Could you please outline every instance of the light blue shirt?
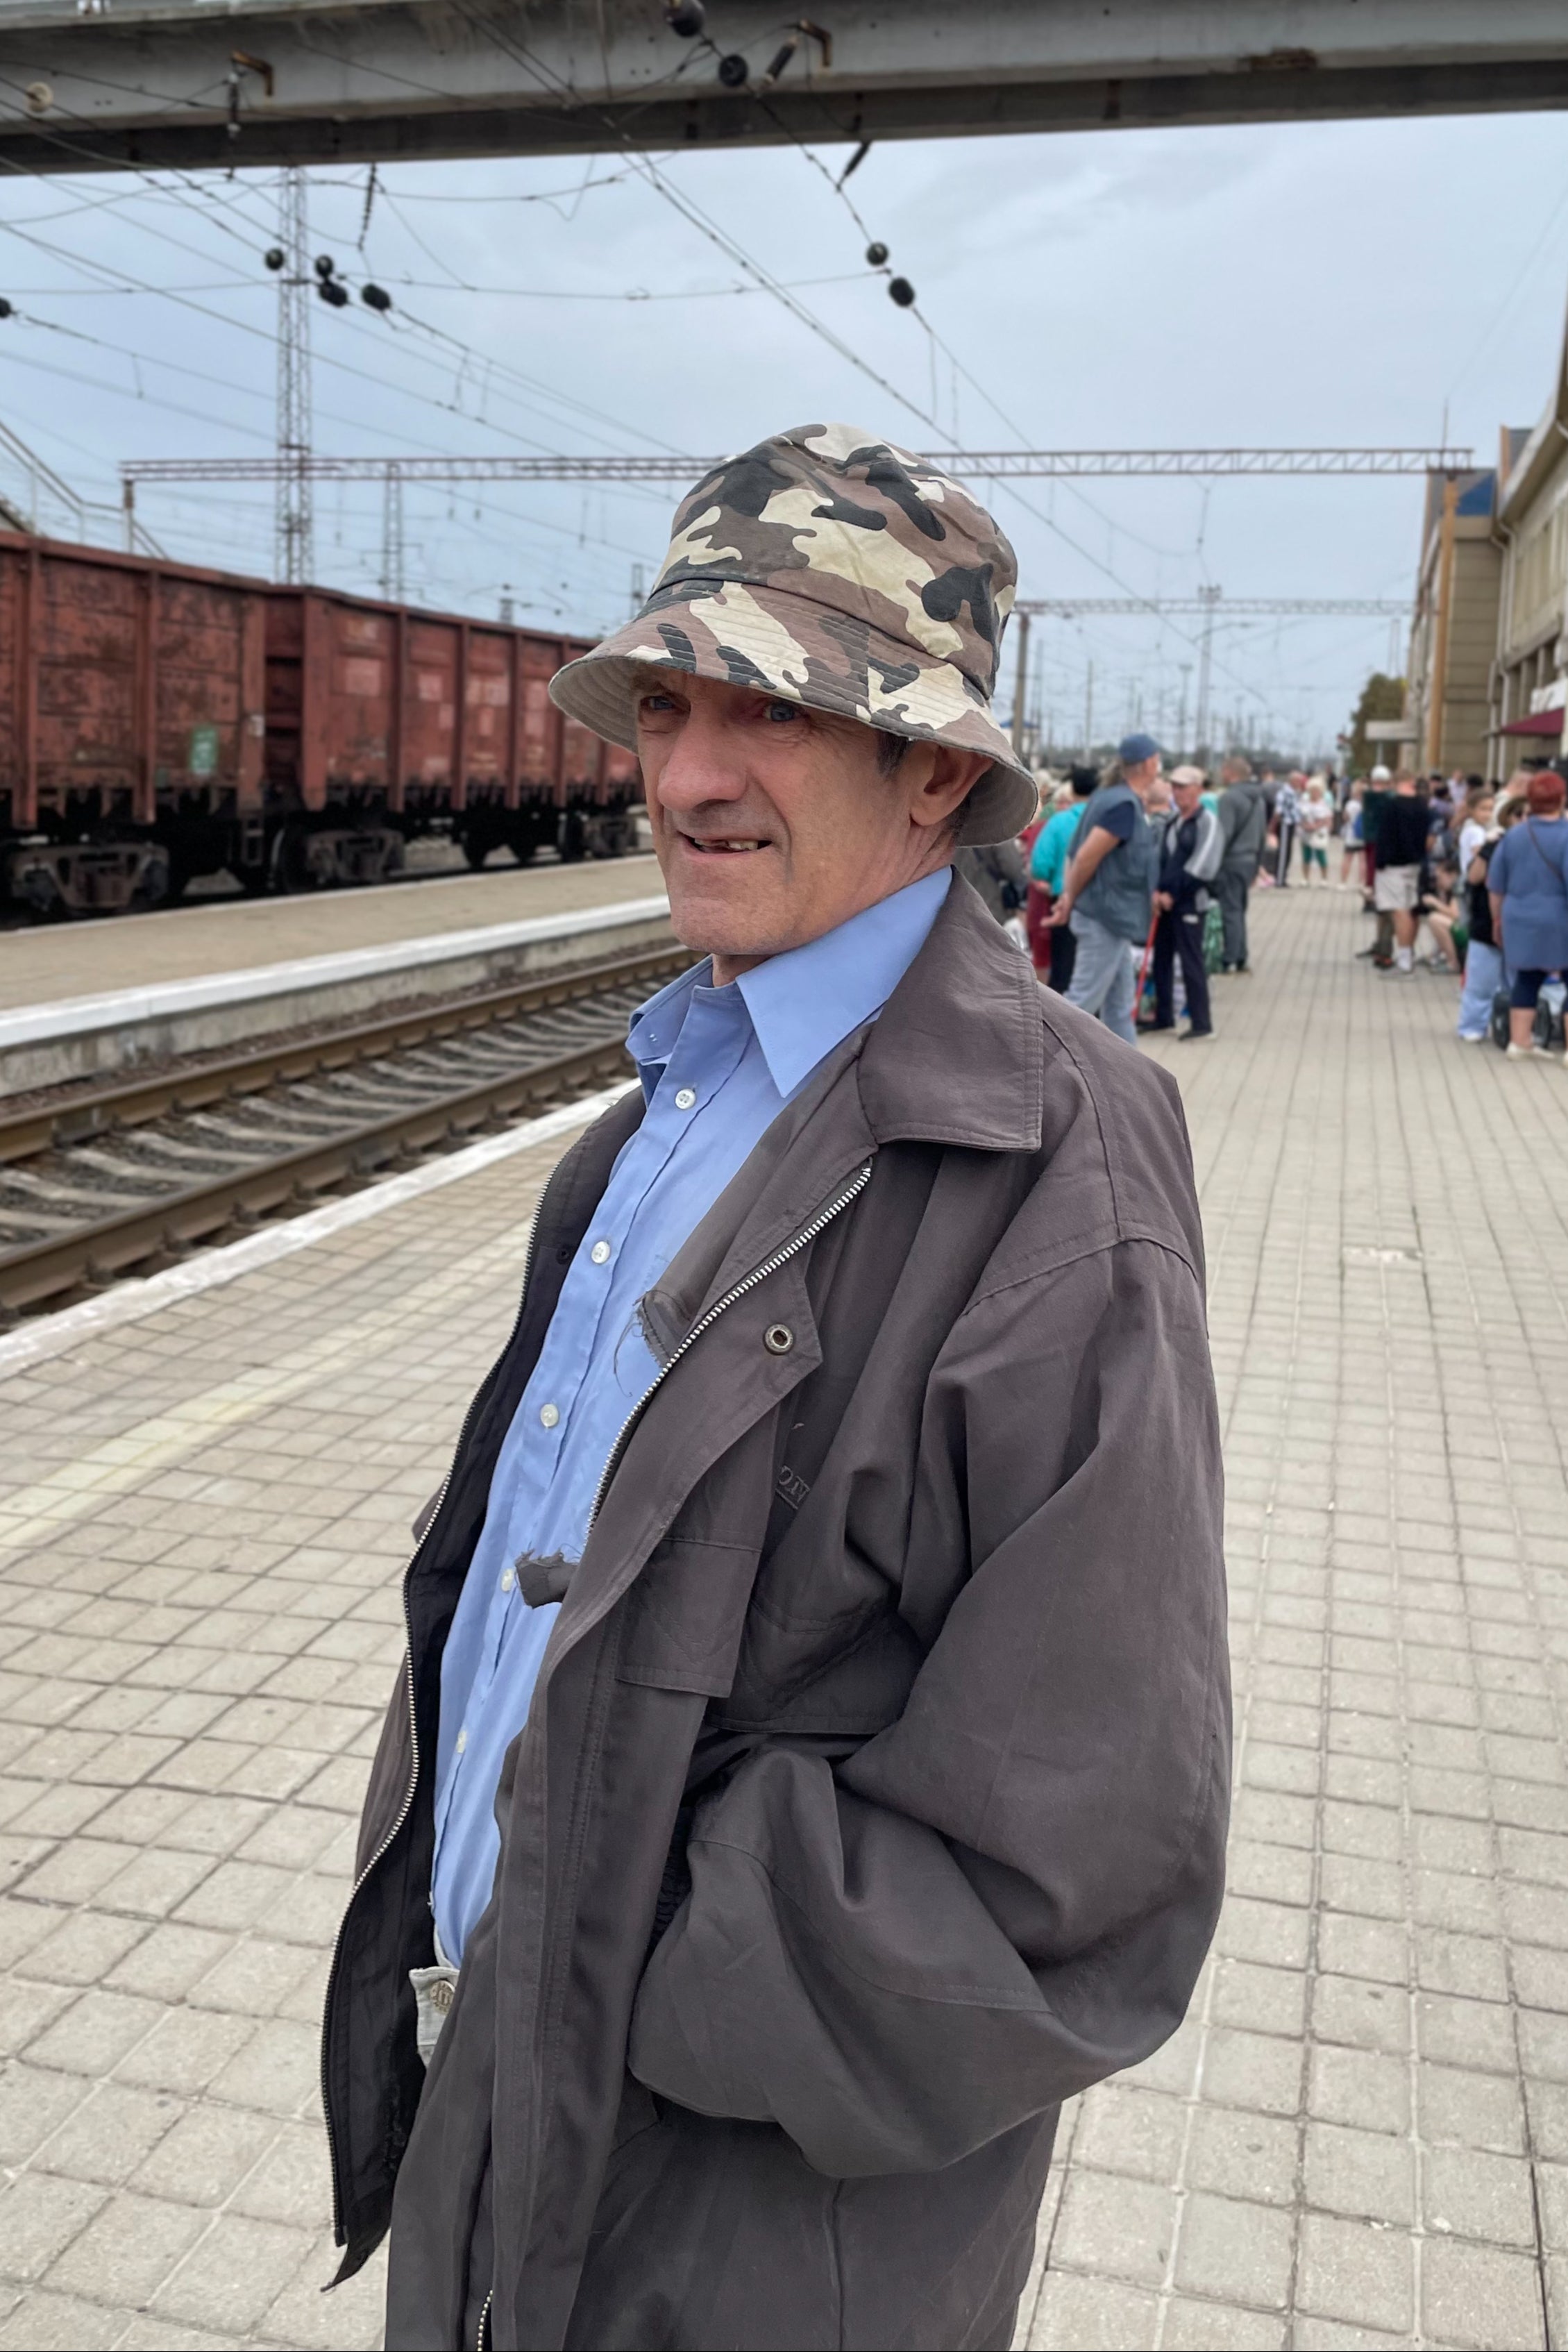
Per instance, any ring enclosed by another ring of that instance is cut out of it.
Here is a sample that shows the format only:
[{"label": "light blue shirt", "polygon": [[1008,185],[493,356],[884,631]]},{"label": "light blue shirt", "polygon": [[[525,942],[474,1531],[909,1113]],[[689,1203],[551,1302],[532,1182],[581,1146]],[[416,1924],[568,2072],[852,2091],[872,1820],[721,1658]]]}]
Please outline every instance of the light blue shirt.
[{"label": "light blue shirt", "polygon": [[530,1607],[520,1598],[514,1564],[520,1554],[580,1559],[601,1473],[622,1427],[658,1375],[635,1311],[781,1109],[833,1047],[879,1011],[923,945],[950,885],[948,869],[902,889],[804,947],[768,959],[725,988],[713,987],[706,961],[666,986],[635,1016],[627,1041],[647,1098],[643,1120],[622,1151],[566,1278],[535,1370],[499,1451],[485,1521],[444,1652],[435,1772],[435,1844],[431,1902],[445,1957],[455,1963],[490,1898],[499,1841],[493,1803],[506,1752],[524,1725],[558,1603]]}]

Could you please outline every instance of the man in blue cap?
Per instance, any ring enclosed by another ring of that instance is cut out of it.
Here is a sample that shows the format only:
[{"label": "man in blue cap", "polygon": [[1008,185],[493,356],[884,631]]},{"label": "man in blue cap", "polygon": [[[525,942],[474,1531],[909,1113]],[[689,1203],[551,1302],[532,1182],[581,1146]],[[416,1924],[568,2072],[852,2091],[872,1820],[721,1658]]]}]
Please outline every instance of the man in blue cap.
[{"label": "man in blue cap", "polygon": [[1066,1001],[1093,1016],[1129,1044],[1135,1044],[1134,1006],[1138,954],[1149,939],[1153,919],[1153,893],[1158,870],[1158,840],[1144,812],[1162,771],[1160,746],[1146,733],[1134,732],[1120,742],[1114,773],[1087,802],[1072,842],[1063,890],[1051,914],[1053,924],[1070,922],[1076,944],[1074,969]]}]

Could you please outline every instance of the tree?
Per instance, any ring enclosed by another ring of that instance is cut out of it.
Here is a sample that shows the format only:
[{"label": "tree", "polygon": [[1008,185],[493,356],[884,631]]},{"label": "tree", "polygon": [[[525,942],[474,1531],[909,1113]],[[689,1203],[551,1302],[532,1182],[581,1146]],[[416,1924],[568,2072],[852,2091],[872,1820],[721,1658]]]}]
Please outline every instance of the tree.
[{"label": "tree", "polygon": [[1385,759],[1393,747],[1383,743],[1369,744],[1364,731],[1368,721],[1398,719],[1404,715],[1406,705],[1406,681],[1375,670],[1366,680],[1353,717],[1348,758],[1349,772],[1364,774],[1372,766]]}]

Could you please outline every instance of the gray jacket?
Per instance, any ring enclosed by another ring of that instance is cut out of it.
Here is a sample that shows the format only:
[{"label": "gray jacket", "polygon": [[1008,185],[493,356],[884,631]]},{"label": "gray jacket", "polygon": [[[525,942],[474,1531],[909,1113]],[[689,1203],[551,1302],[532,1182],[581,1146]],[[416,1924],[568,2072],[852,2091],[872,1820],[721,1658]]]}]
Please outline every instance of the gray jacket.
[{"label": "gray jacket", "polygon": [[1222,864],[1225,868],[1244,870],[1249,881],[1256,873],[1267,835],[1270,814],[1264,789],[1255,779],[1247,779],[1229,785],[1219,796],[1217,816],[1223,845]]},{"label": "gray jacket", "polygon": [[1218,1442],[1204,1319],[1200,1233],[1179,1101],[1170,1079],[1045,990],[967,889],[955,888],[894,996],[786,1109],[643,1306],[664,1372],[613,1462],[497,1798],[501,1858],[428,2077],[417,2059],[408,1969],[431,1960],[432,1760],[442,1645],[481,1523],[497,1453],[616,1153],[642,1114],[632,1092],[566,1155],[545,1190],[516,1330],[466,1419],[453,1472],[405,1578],[409,1655],[371,1775],[357,1879],[327,1993],[323,2078],[346,2273],[392,2227],[387,2341],[405,2352],[464,2346],[527,2347],[989,2347],[1009,2343],[1061,2099],[1153,2051],[1179,2022],[1218,1916],[1229,1773]]}]

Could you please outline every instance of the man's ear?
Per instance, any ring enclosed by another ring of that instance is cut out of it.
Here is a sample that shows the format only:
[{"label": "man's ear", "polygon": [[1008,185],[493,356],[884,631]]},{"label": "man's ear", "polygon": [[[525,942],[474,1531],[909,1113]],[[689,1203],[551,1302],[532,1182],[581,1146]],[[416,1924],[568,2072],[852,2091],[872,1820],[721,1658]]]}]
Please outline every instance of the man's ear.
[{"label": "man's ear", "polygon": [[931,755],[928,772],[913,796],[912,819],[922,825],[939,826],[947,824],[992,762],[987,754],[935,742],[918,747]]}]

